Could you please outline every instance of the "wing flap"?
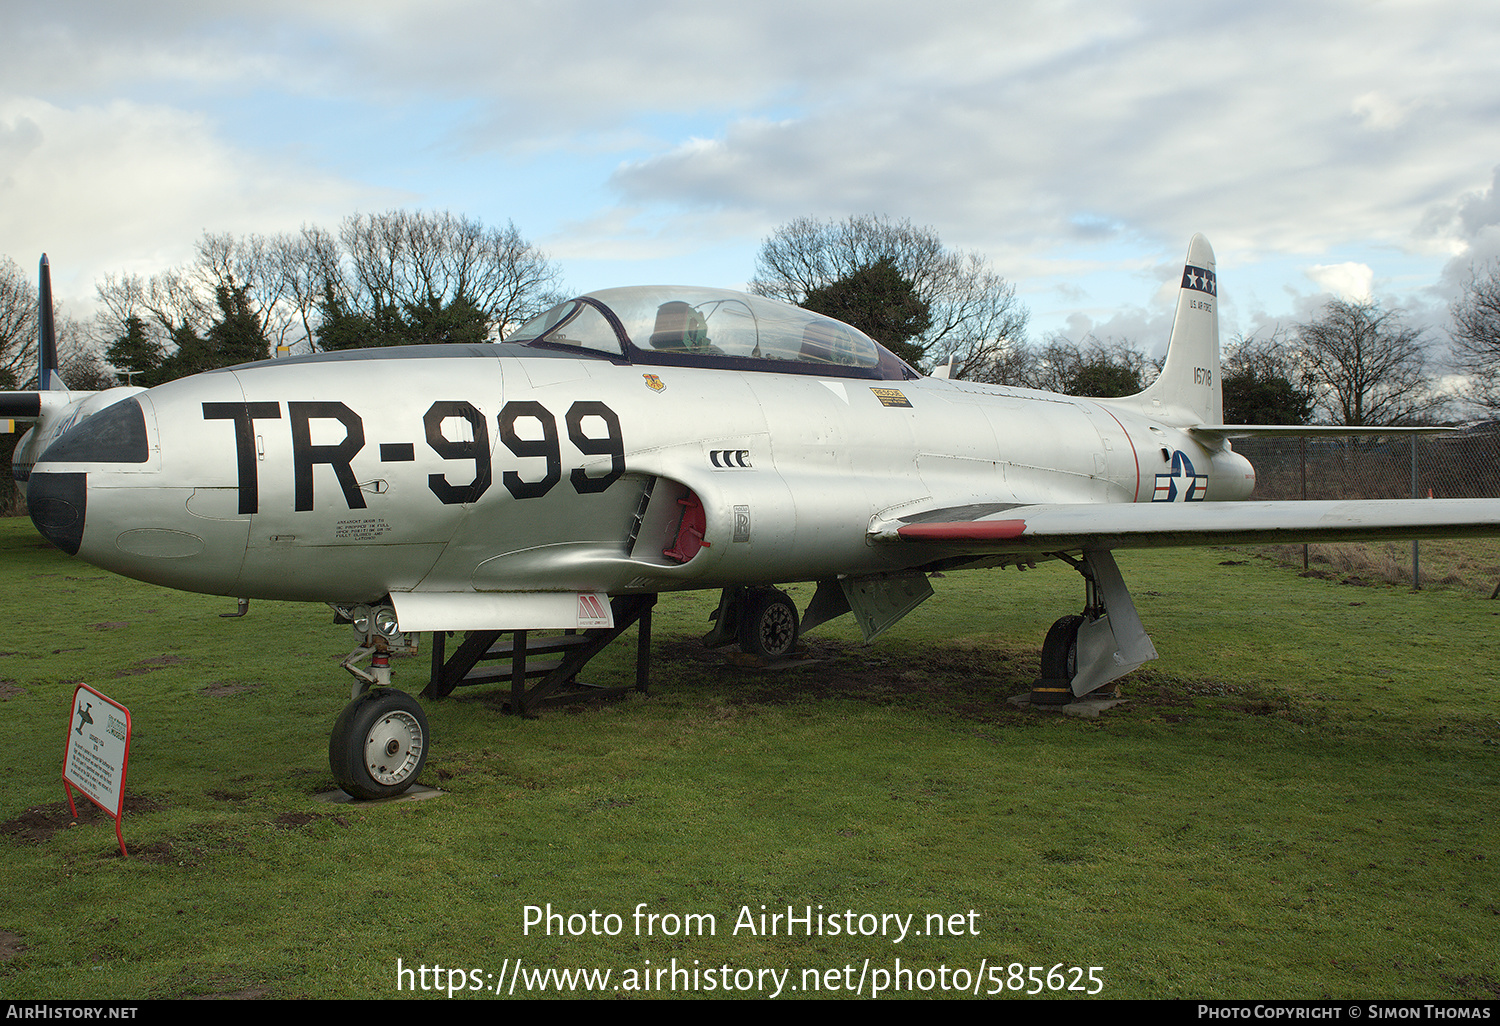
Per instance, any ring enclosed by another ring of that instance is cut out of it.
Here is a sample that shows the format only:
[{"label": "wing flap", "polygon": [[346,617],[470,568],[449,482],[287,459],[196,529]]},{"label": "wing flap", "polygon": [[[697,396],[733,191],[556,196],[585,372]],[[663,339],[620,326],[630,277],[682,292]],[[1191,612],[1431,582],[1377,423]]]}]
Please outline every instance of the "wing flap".
[{"label": "wing flap", "polygon": [[1419,499],[1203,503],[1043,504],[932,510],[874,522],[868,534],[872,542],[929,544],[951,551],[982,553],[1014,553],[1126,548],[1179,547],[1209,544],[1264,544],[1479,536],[1500,534],[1500,499]]}]

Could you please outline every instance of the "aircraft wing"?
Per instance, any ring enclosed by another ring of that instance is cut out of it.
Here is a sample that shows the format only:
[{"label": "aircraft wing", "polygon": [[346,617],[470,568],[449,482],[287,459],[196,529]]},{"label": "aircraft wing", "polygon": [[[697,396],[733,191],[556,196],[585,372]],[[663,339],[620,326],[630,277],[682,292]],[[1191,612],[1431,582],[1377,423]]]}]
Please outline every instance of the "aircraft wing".
[{"label": "aircraft wing", "polygon": [[1211,440],[1222,438],[1292,437],[1311,438],[1331,438],[1365,436],[1430,435],[1449,435],[1462,433],[1464,427],[1452,426],[1408,426],[1291,425],[1207,424],[1198,424],[1186,429],[1193,435],[1205,436]]},{"label": "aircraft wing", "polygon": [[876,543],[919,543],[965,553],[1043,553],[1089,549],[1173,547],[1219,544],[1262,544],[1416,539],[1500,534],[1500,499],[1421,499],[1413,500],[1376,500],[1083,504],[979,504],[922,511],[875,519],[867,535]]}]

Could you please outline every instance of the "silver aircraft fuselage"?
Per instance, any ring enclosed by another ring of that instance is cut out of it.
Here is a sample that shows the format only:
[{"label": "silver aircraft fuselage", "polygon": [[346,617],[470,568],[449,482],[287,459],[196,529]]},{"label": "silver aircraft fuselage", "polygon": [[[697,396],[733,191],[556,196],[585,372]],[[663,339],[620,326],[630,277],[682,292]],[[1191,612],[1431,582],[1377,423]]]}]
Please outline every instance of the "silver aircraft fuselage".
[{"label": "silver aircraft fuselage", "polygon": [[[85,437],[48,457],[51,476],[80,474],[76,555],[115,572],[170,587],[240,597],[365,603],[399,592],[594,591],[616,594],[818,579],[904,569],[934,558],[923,546],[875,546],[867,536],[873,522],[908,510],[1002,504],[1132,503],[1164,499],[1161,474],[1177,501],[1246,497],[1254,481],[1250,465],[1224,447],[1211,452],[1184,431],[1099,401],[935,378],[876,379],[684,366],[644,366],[510,345],[411,347],[288,359],[203,374],[157,387],[116,406],[132,440],[110,450]],[[695,501],[702,509],[701,544],[682,536],[685,508]],[[103,415],[92,421],[99,436],[117,427]]]},{"label": "silver aircraft fuselage", "polygon": [[[787,304],[724,290],[663,286],[605,290],[558,304],[498,344],[417,346],[321,354],[252,364],[184,378],[114,402],[66,431],[36,460],[27,497],[37,527],[62,548],[108,570],[171,587],[234,597],[392,604],[405,631],[590,626],[604,596],[812,581],[856,591],[862,580],[917,570],[1082,558],[1090,581],[1111,549],[1150,546],[1500,534],[1500,505],[1491,500],[1248,502],[1255,471],[1229,444],[1233,436],[1321,430],[1223,424],[1214,253],[1201,235],[1189,244],[1167,356],[1156,381],[1136,396],[1098,400],[921,375],[851,326]],[[1112,592],[1117,609],[1129,602],[1122,585]]]},{"label": "silver aircraft fuselage", "polygon": [[[360,798],[391,797],[418,778],[426,751],[426,718],[417,702],[390,687],[389,651],[416,632],[473,632],[433,675],[435,695],[466,676],[500,631],[514,631],[522,654],[512,663],[513,708],[524,709],[525,631],[593,631],[592,646],[639,621],[638,682],[644,681],[651,595],[663,591],[723,588],[708,644],[736,642],[754,657],[781,658],[793,652],[799,632],[851,612],[868,640],[891,626],[932,592],[923,571],[1064,559],[1084,578],[1083,611],[1057,619],[1044,639],[1034,700],[1054,702],[1095,692],[1157,655],[1112,554],[1117,548],[1500,535],[1500,500],[1474,499],[1242,502],[1256,479],[1230,437],[1319,432],[1319,428],[1224,424],[1213,250],[1201,235],[1189,243],[1167,355],[1157,379],[1134,397],[1092,399],[923,376],[854,328],[810,311],[726,290],[662,287],[607,290],[560,303],[497,344],[421,346],[333,353],[270,361],[196,375],[134,394],[102,393],[98,399],[30,392],[0,394],[0,413],[38,423],[26,458],[47,438],[25,485],[35,525],[63,550],[118,573],[168,587],[236,597],[330,602],[353,626],[361,645],[342,663],[360,682],[330,736],[330,765],[339,784]],[[804,614],[775,584],[819,582]],[[563,661],[547,690],[583,665]]]}]

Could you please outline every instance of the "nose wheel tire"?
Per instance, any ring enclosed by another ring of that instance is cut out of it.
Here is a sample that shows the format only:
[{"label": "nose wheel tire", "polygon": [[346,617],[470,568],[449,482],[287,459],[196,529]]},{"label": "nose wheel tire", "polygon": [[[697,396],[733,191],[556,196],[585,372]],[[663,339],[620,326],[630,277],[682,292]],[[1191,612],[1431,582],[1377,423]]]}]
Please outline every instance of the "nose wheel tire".
[{"label": "nose wheel tire", "polygon": [[334,724],[329,746],[329,764],[335,780],[343,790],[357,799],[372,800],[393,797],[407,790],[417,779],[425,762],[429,725],[420,704],[404,692],[387,688],[376,688],[365,692],[346,706]]},{"label": "nose wheel tire", "polygon": [[757,588],[750,591],[739,615],[738,630],[739,646],[743,652],[771,661],[785,657],[794,651],[798,636],[799,619],[795,605],[788,595],[778,589],[770,588]]}]

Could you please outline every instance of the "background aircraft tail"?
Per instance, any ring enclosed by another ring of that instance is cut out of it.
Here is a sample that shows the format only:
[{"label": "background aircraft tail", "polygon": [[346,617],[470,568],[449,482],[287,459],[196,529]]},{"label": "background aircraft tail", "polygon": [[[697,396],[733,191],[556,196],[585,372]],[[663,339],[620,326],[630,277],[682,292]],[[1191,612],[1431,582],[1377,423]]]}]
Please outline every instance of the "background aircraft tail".
[{"label": "background aircraft tail", "polygon": [[1110,405],[1125,406],[1176,427],[1222,424],[1222,404],[1215,259],[1211,244],[1199,233],[1190,240],[1178,295],[1178,300],[1165,363],[1159,376],[1146,390],[1134,396],[1107,401]]},{"label": "background aircraft tail", "polygon": [[36,387],[43,391],[67,391],[67,385],[59,374],[52,290],[50,276],[50,262],[44,253],[39,264],[38,337],[38,372]]},{"label": "background aircraft tail", "polygon": [[[30,428],[18,441],[11,457],[11,475],[24,497],[31,470],[44,450],[68,429],[97,412],[144,389],[138,387],[110,389],[102,392],[74,392],[69,390],[58,369],[58,354],[49,261],[44,253],[39,263],[37,374],[34,391],[0,392],[0,431],[8,433]],[[6,499],[0,494],[0,505]]]},{"label": "background aircraft tail", "polygon": [[57,347],[49,262],[44,253],[39,263],[37,364],[35,391],[0,392],[0,427],[9,432],[21,429],[18,425],[45,420],[49,412],[59,410],[68,404],[67,387],[58,371]]}]

